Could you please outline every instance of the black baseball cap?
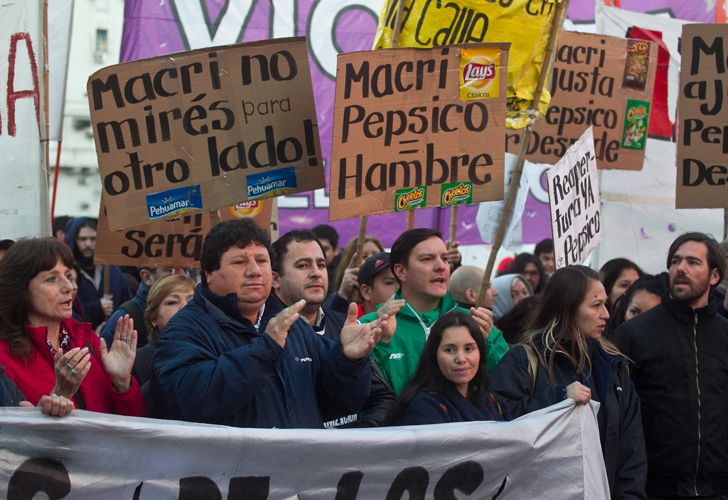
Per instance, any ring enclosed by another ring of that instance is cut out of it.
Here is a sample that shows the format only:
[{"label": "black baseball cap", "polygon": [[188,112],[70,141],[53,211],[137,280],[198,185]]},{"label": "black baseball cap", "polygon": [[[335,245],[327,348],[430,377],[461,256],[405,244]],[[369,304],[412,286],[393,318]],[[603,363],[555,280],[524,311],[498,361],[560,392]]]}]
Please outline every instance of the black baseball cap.
[{"label": "black baseball cap", "polygon": [[380,252],[371,256],[360,266],[358,274],[358,280],[359,284],[367,284],[380,272],[386,268],[390,267],[390,254],[387,252]]}]

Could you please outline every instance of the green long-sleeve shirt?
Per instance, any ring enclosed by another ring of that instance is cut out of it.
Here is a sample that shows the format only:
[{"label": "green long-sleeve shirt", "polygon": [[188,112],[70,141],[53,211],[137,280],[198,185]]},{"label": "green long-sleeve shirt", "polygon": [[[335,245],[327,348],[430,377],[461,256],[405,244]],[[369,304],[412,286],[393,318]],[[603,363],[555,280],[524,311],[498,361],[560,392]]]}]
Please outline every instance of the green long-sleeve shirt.
[{"label": "green long-sleeve shirt", "polygon": [[[428,312],[418,312],[416,316],[412,308],[404,306],[396,316],[397,324],[395,333],[389,343],[380,341],[374,348],[372,355],[396,394],[399,395],[407,385],[416,371],[426,340],[426,333],[417,316],[421,318],[426,328],[430,328],[440,316],[452,310],[458,310],[468,313],[469,311],[457,305],[450,295],[446,294],[440,302],[437,308]],[[487,355],[487,372],[492,373],[500,360],[510,348],[497,328],[493,327],[485,343]],[[367,323],[376,320],[376,311],[359,318],[360,323]],[[395,295],[394,299],[402,299],[401,289]]]}]

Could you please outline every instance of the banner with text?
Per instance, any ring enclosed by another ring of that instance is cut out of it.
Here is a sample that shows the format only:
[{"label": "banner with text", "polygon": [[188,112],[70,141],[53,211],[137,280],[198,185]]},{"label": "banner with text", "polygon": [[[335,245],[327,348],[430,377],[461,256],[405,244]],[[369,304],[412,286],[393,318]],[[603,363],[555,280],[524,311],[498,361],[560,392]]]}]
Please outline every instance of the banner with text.
[{"label": "banner with text", "polygon": [[101,498],[167,499],[186,498],[244,498],[252,500],[308,498],[344,500],[398,498],[422,498],[448,499],[463,494],[469,498],[511,500],[530,498],[562,500],[601,500],[609,497],[596,417],[597,404],[578,406],[567,400],[511,422],[479,422],[354,430],[274,429],[244,429],[170,421],[125,417],[80,411],[61,419],[42,416],[37,409],[0,409],[0,439],[3,443],[0,466],[0,496],[7,499],[30,498],[43,493],[50,498],[96,499]]},{"label": "banner with text", "polygon": [[600,211],[600,197],[596,157],[594,149],[593,131],[591,126],[567,151],[563,158],[547,171],[548,186],[556,264],[557,268],[575,264],[582,264],[590,252],[598,245],[601,234]]},{"label": "banner with text", "polygon": [[107,208],[110,228],[116,230],[190,212],[201,212],[227,207],[239,202],[323,188],[325,181],[305,38],[290,38],[204,49],[107,67],[90,76],[87,88],[103,190],[102,197]]},{"label": "banner with text", "polygon": [[503,198],[503,192],[506,73],[508,65],[508,44],[472,44],[430,49],[392,49],[344,54],[338,57],[330,185],[330,220],[338,220],[354,216],[397,212],[422,207],[441,207]]},{"label": "banner with text", "polygon": [[45,58],[43,38],[43,1],[5,2],[0,9],[0,36],[2,57],[0,57],[0,149],[2,153],[0,164],[0,239],[8,238],[15,239],[25,236],[50,235],[50,214],[47,175],[44,164],[44,151],[47,111],[43,96]]},{"label": "banner with text", "polygon": [[102,206],[99,215],[97,231],[97,239],[94,256],[95,263],[100,264],[141,267],[146,266],[156,267],[199,268],[203,239],[214,225],[219,221],[248,217],[252,218],[263,230],[269,231],[271,219],[272,205],[271,200],[254,200],[244,202],[212,212],[189,214],[169,220],[164,219],[140,226],[136,226],[117,231],[110,231],[106,211]]},{"label": "banner with text", "polygon": [[728,208],[728,24],[692,24],[683,26],[680,83],[680,91],[678,99],[678,115],[679,119],[677,153],[676,208]]},{"label": "banner with text", "polygon": [[[657,66],[657,45],[648,41],[628,39],[572,32],[562,32],[558,43],[550,87],[552,97],[547,113],[535,125],[527,156],[531,162],[554,164],[564,155],[569,146],[575,143],[585,128],[590,126],[594,129],[596,155],[599,169],[641,170],[644,162],[651,102]],[[508,152],[516,153],[520,147],[522,133],[510,131],[507,135]]]},{"label": "banner with text", "polygon": [[[457,2],[433,2],[429,0],[411,0],[404,5],[397,46],[421,48],[476,42],[511,42],[511,47],[507,74],[508,104],[508,127],[519,129],[529,124],[529,117],[525,111],[533,101],[548,44],[550,30],[555,17],[556,5],[562,0],[493,0],[486,2],[479,0],[461,0]],[[383,6],[374,44],[375,48],[393,48],[394,29],[399,0],[387,0]],[[548,103],[548,95],[543,95],[542,102]]]}]

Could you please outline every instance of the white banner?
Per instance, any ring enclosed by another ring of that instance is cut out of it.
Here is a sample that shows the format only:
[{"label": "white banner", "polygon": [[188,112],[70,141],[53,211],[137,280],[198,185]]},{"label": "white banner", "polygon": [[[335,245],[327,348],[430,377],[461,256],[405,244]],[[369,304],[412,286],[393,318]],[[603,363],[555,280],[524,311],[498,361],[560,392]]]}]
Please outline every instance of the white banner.
[{"label": "white banner", "polygon": [[609,496],[596,419],[597,403],[577,407],[570,399],[509,423],[481,422],[358,430],[244,429],[117,416],[79,411],[61,420],[41,415],[37,409],[0,408],[0,498],[32,498],[43,491],[49,498],[97,499],[102,498],[156,499],[229,498],[254,500],[275,499],[453,499],[464,495],[474,499],[605,499]]},{"label": "white banner", "polygon": [[557,268],[575,264],[582,264],[591,251],[598,245],[601,235],[599,182],[598,178],[596,157],[594,149],[593,130],[590,126],[581,136],[578,141],[571,146],[561,160],[547,171],[549,197],[556,264]]},{"label": "white banner", "polygon": [[0,59],[0,148],[2,155],[0,167],[0,239],[50,234],[50,221],[47,180],[41,139],[45,134],[45,121],[43,89],[43,72],[45,63],[42,28],[42,0],[29,0],[4,3],[0,11],[0,51],[3,55]]}]

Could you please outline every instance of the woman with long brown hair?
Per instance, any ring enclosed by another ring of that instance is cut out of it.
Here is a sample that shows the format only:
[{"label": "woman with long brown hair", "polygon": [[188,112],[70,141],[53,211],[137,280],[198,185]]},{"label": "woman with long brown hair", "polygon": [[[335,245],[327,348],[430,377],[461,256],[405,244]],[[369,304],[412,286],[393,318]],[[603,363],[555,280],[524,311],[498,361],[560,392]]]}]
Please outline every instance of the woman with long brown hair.
[{"label": "woman with long brown hair", "polygon": [[478,325],[469,314],[463,311],[453,310],[440,317],[433,325],[424,347],[417,369],[411,381],[389,413],[385,421],[390,425],[419,425],[454,422],[498,420],[504,420],[497,402],[487,389],[488,380],[484,337]]},{"label": "woman with long brown hair", "polygon": [[145,411],[139,386],[130,374],[134,360],[137,334],[128,315],[118,321],[111,350],[101,341],[88,323],[80,323],[72,318],[73,295],[76,286],[72,281],[73,256],[69,248],[54,238],[29,238],[16,242],[0,263],[0,364],[5,367],[7,376],[13,380],[28,401],[36,405],[44,395],[53,394],[72,399],[77,408],[94,411],[137,416],[145,416]]},{"label": "woman with long brown hair", "polygon": [[645,498],[646,458],[638,397],[627,372],[627,360],[614,345],[602,336],[609,318],[607,307],[607,295],[597,273],[591,269],[583,266],[569,266],[557,270],[548,281],[539,307],[521,346],[515,347],[506,354],[492,375],[490,388],[511,417],[517,417],[569,398],[581,405],[593,399],[601,404],[597,415],[603,453],[612,499]]}]

